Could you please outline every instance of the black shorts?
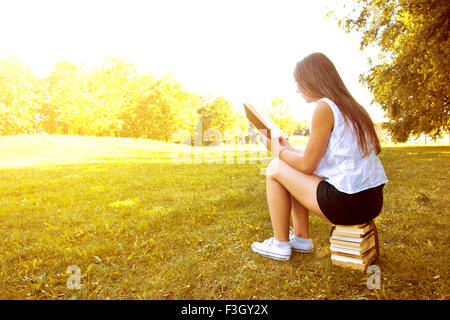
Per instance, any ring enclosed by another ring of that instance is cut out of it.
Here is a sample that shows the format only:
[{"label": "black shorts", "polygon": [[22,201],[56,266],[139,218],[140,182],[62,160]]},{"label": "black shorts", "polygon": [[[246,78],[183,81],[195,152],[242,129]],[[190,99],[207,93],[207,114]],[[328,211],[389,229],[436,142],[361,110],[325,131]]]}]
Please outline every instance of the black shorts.
[{"label": "black shorts", "polygon": [[319,184],[317,190],[317,200],[320,208],[324,214],[333,224],[344,225],[353,225],[367,222],[378,216],[382,208],[383,202],[383,190],[384,184],[376,187],[364,190],[354,194],[349,194],[339,191],[332,185],[323,179]]}]

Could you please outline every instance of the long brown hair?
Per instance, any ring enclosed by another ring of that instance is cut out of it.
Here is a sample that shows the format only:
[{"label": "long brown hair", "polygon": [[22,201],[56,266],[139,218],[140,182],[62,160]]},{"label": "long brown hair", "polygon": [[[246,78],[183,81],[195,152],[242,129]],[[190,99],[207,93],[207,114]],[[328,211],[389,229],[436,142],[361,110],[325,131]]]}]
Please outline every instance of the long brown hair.
[{"label": "long brown hair", "polygon": [[374,148],[376,154],[381,153],[381,146],[372,121],[368,113],[354,98],[350,93],[344,84],[335,67],[331,60],[322,53],[312,53],[297,63],[294,72],[294,77],[301,92],[306,96],[314,100],[325,98],[331,99],[338,107],[344,116],[347,127],[349,120],[352,125],[356,135],[358,144],[363,156],[368,156]]}]

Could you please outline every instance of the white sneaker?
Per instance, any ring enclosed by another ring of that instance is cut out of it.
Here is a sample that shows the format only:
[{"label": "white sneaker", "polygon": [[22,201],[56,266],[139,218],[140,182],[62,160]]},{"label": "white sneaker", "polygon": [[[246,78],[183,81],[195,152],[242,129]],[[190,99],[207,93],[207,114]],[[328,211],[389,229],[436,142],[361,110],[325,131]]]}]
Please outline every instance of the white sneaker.
[{"label": "white sneaker", "polygon": [[274,259],[281,260],[289,260],[291,256],[291,246],[281,247],[276,245],[274,236],[271,238],[267,239],[263,242],[254,242],[251,246],[252,250],[257,253]]},{"label": "white sneaker", "polygon": [[305,253],[309,253],[313,251],[313,247],[312,240],[310,239],[304,239],[296,237],[293,232],[291,227],[289,238],[290,240],[289,242],[292,249],[292,251],[296,252]]}]

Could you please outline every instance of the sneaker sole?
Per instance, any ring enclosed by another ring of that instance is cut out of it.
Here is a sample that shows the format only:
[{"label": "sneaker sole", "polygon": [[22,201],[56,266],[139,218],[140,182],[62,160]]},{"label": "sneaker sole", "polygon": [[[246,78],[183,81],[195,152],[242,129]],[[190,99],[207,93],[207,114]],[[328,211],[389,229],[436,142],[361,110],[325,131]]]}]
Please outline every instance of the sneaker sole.
[{"label": "sneaker sole", "polygon": [[251,247],[254,252],[273,259],[286,261],[290,259],[290,255],[286,255],[276,254],[272,252],[269,252],[255,248],[252,243],[252,245]]},{"label": "sneaker sole", "polygon": [[305,250],[301,249],[297,249],[293,248],[291,249],[293,252],[302,253],[310,253],[314,250],[313,249]]}]

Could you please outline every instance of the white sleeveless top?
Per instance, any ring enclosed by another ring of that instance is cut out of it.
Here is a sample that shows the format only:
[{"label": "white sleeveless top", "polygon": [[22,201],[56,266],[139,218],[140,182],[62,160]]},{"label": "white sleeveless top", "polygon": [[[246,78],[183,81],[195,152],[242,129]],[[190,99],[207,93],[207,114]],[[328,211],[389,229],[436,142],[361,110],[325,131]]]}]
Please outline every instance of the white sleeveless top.
[{"label": "white sleeveless top", "polygon": [[334,116],[334,127],[331,133],[326,151],[314,173],[323,178],[341,192],[352,194],[371,188],[375,187],[387,182],[388,180],[381,162],[378,156],[372,151],[369,156],[363,157],[359,149],[356,136],[353,132],[353,128],[350,122],[348,127],[346,128],[344,116],[334,102],[327,98],[323,98],[318,101],[325,101],[330,107]]}]

